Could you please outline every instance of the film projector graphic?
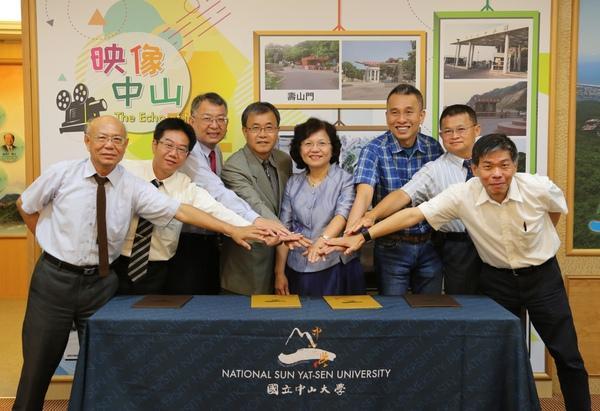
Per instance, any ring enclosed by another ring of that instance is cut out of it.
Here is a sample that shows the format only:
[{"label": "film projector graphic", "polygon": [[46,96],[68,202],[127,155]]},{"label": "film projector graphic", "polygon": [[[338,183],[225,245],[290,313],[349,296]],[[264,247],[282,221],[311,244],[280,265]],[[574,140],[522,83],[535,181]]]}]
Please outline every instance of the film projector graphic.
[{"label": "film projector graphic", "polygon": [[73,98],[67,90],[60,90],[56,97],[56,105],[58,109],[65,112],[65,120],[59,129],[60,133],[69,132],[84,131],[87,122],[92,119],[100,116],[100,113],[107,110],[107,105],[104,99],[97,100],[93,97],[89,97],[89,91],[85,84],[78,82],[73,91]]}]

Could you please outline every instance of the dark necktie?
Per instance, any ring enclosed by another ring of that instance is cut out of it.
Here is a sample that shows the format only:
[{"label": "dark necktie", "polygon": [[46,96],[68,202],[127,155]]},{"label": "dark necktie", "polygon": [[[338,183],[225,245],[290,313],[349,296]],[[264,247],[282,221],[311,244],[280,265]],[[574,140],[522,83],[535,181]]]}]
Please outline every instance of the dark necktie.
[{"label": "dark necktie", "polygon": [[[133,283],[146,274],[148,269],[148,262],[153,228],[153,224],[149,221],[139,216],[139,218],[133,243],[128,269],[128,276]],[[150,182],[158,188],[162,183],[155,179]]]},{"label": "dark necktie", "polygon": [[464,166],[467,170],[467,173],[465,181],[467,181],[473,177],[474,177],[471,167],[471,161],[470,159],[468,160],[464,160],[463,163],[463,168]]},{"label": "dark necktie", "polygon": [[96,200],[97,216],[96,215],[97,223],[97,237],[99,261],[99,273],[100,277],[106,277],[109,273],[108,244],[107,236],[106,219],[106,198],[105,185],[109,178],[98,176],[100,175],[96,174],[93,176],[97,183],[97,196]]},{"label": "dark necktie", "polygon": [[217,174],[216,158],[216,154],[214,150],[211,150],[209,155],[210,167],[213,173]]},{"label": "dark necktie", "polygon": [[276,171],[271,165],[268,160],[263,160],[262,165],[266,175],[270,182],[275,198],[277,199],[279,198],[278,185],[276,173]]}]

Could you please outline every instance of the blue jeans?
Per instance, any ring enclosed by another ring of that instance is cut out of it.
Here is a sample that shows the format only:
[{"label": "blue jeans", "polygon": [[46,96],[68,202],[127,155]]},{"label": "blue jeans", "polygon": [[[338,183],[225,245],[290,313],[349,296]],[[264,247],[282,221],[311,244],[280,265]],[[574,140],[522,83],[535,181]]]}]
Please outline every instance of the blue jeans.
[{"label": "blue jeans", "polygon": [[379,241],[375,243],[374,252],[375,266],[378,274],[379,288],[380,295],[405,295],[410,287],[414,294],[441,294],[442,284],[442,265],[438,254],[430,240],[420,244],[413,244],[402,242]]}]

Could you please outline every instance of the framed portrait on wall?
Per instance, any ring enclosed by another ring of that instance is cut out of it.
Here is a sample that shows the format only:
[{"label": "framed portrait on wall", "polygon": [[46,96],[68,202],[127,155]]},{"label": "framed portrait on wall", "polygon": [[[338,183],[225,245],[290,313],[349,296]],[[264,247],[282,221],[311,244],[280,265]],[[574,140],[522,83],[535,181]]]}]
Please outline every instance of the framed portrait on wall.
[{"label": "framed portrait on wall", "polygon": [[519,150],[519,171],[537,172],[538,82],[539,12],[487,12],[435,12],[434,49],[434,77],[433,104],[434,134],[439,129],[438,118],[445,107],[454,104],[467,104],[476,111],[482,134],[499,133],[506,134],[514,140]]},{"label": "framed portrait on wall", "polygon": [[270,101],[280,108],[384,108],[387,95],[397,83],[413,84],[425,93],[425,57],[426,37],[425,32],[416,31],[328,32],[273,31],[269,32],[254,32],[254,94],[256,100]]}]

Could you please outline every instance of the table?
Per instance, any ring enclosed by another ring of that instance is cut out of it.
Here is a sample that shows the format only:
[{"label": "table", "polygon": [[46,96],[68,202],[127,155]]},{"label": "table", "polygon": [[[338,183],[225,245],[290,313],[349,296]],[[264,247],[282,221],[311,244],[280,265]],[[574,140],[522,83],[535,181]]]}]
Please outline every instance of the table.
[{"label": "table", "polygon": [[181,309],[135,309],[130,306],[141,297],[116,297],[89,319],[76,370],[72,391],[70,410],[103,410],[302,409],[445,410],[517,410],[540,409],[535,386],[518,318],[485,296],[458,296],[459,308],[411,308],[402,297],[375,297],[384,307],[377,310],[333,310],[321,299],[302,298],[302,309],[250,309],[250,298],[242,296],[196,296]]}]

